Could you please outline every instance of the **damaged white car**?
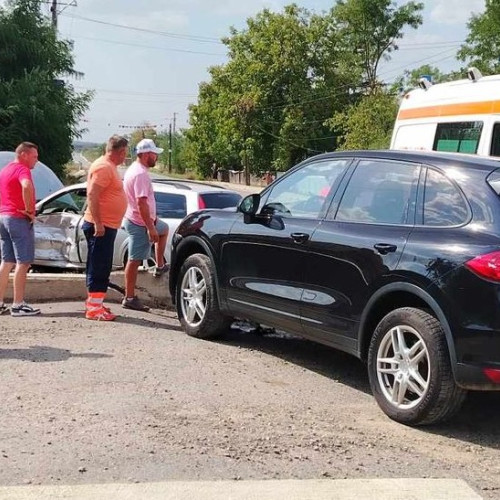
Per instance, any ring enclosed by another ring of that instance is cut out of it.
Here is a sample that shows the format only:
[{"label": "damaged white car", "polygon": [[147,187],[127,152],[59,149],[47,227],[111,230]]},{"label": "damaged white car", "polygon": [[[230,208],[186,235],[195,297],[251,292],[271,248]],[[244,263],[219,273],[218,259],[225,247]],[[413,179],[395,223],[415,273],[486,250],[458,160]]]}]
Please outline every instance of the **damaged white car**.
[{"label": "damaged white car", "polygon": [[[80,183],[61,189],[38,202],[36,206],[35,237],[35,266],[75,269],[85,269],[87,253],[87,243],[82,229],[83,219],[87,201],[86,194],[86,183]],[[157,215],[169,225],[169,233],[165,255],[167,262],[170,262],[171,243],[173,234],[181,221],[186,215],[203,208],[223,208],[236,207],[242,197],[239,193],[217,186],[192,181],[161,179],[152,179],[157,208]],[[113,269],[122,268],[128,259],[128,235],[125,230],[119,229],[116,237],[113,260]]]}]

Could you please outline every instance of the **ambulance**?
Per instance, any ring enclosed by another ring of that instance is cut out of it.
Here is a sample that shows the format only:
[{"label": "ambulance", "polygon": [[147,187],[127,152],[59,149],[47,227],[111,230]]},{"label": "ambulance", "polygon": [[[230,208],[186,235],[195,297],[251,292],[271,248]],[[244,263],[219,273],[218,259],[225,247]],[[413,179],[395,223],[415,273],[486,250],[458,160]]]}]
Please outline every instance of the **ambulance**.
[{"label": "ambulance", "polygon": [[429,150],[464,153],[500,157],[500,75],[484,76],[475,68],[470,68],[467,72],[467,79],[432,85],[428,79],[421,78],[418,88],[407,93],[402,100],[394,127],[390,148],[398,150]]}]

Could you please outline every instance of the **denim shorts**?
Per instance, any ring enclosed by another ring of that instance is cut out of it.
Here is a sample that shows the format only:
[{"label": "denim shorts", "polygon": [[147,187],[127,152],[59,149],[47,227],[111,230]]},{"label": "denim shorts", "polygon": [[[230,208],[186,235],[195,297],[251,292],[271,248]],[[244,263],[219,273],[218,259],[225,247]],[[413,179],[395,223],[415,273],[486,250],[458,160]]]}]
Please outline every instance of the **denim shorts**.
[{"label": "denim shorts", "polygon": [[[136,260],[140,261],[148,259],[151,255],[151,248],[152,244],[149,240],[146,227],[138,225],[124,218],[123,226],[129,235],[128,250],[128,256],[129,260]],[[160,219],[157,219],[155,226],[159,235],[163,235],[168,233],[168,225]]]},{"label": "denim shorts", "polygon": [[4,216],[0,216],[0,249],[1,259],[3,262],[14,263],[31,264],[34,260],[34,233],[33,224],[27,219],[23,217]]}]

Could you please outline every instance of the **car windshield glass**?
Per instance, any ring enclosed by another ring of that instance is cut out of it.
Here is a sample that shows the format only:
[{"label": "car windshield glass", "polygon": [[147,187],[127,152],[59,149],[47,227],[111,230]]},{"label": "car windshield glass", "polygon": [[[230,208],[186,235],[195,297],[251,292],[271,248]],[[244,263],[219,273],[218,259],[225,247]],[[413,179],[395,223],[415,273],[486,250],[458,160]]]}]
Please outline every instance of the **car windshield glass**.
[{"label": "car windshield glass", "polygon": [[200,195],[204,203],[206,208],[217,208],[221,209],[231,207],[236,207],[241,199],[240,195],[236,193],[218,193],[204,193]]}]

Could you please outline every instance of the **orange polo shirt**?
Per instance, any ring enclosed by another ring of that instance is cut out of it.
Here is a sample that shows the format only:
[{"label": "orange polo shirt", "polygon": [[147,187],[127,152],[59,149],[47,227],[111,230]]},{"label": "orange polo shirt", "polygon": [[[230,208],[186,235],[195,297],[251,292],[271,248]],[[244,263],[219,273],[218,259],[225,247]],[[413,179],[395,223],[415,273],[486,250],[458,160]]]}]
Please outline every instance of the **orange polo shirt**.
[{"label": "orange polo shirt", "polygon": [[[119,176],[117,167],[104,156],[102,156],[93,162],[89,169],[87,183],[88,188],[91,184],[95,184],[103,188],[98,202],[100,210],[102,224],[107,227],[117,229],[121,226],[122,222],[127,206],[127,199],[123,187],[123,183]],[[89,222],[95,223],[88,206],[85,212],[84,219]]]}]

